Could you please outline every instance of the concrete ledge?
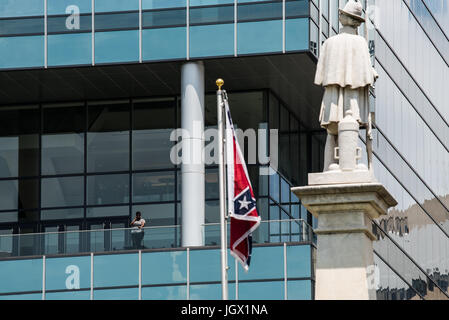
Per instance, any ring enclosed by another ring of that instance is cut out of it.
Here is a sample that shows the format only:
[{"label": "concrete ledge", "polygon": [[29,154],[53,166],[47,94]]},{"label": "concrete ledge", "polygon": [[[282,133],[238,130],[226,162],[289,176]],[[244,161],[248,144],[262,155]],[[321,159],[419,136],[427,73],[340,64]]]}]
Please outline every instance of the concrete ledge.
[{"label": "concrete ledge", "polygon": [[316,185],[334,185],[338,184],[359,183],[370,183],[377,182],[375,178],[370,171],[366,170],[354,171],[349,172],[341,171],[328,171],[321,173],[308,173],[308,180],[309,186]]}]

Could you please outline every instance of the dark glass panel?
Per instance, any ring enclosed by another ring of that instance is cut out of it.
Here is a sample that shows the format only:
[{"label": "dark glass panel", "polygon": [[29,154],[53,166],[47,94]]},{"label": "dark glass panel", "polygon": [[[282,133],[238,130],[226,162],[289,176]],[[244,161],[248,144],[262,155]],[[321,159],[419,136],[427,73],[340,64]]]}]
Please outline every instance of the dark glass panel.
[{"label": "dark glass panel", "polygon": [[81,177],[70,177],[42,179],[41,202],[41,207],[53,207],[76,206],[82,206],[84,203],[84,177],[80,176]]},{"label": "dark glass panel", "polygon": [[79,29],[69,29],[66,24],[67,22],[68,16],[49,16],[47,19],[47,28],[49,34],[56,33],[67,33],[86,32],[90,32],[92,29],[92,18],[91,14],[83,14],[79,16]]},{"label": "dark glass panel", "polygon": [[5,107],[0,110],[0,139],[2,147],[0,150],[0,177],[35,176],[39,175],[39,137],[40,119],[39,108],[36,106],[24,106],[22,107]]},{"label": "dark glass panel", "polygon": [[261,20],[282,19],[282,1],[274,1],[276,2],[262,3],[258,3],[238,4],[238,21],[241,22],[246,21]]},{"label": "dark glass panel", "polygon": [[190,25],[200,24],[221,23],[230,23],[234,21],[234,5],[228,6],[219,6],[200,8],[190,8]]},{"label": "dark glass panel", "polygon": [[107,30],[116,29],[132,29],[139,28],[139,12],[132,12],[130,13],[120,13],[98,14],[95,15],[95,30],[103,31]]},{"label": "dark glass panel", "polygon": [[88,172],[100,172],[127,170],[129,169],[129,146],[130,110],[129,103],[125,102],[119,103],[114,101],[114,103],[95,105],[89,105],[88,112],[88,133],[87,137],[88,159]]},{"label": "dark glass panel", "polygon": [[129,203],[129,174],[117,174],[115,175],[107,175],[89,176],[87,179],[87,200],[88,205],[97,205],[112,204]]},{"label": "dark glass panel", "polygon": [[38,18],[32,17],[34,18],[25,18],[0,20],[0,36],[11,35],[17,35],[38,34],[44,34],[44,18]]},{"label": "dark glass panel", "polygon": [[144,28],[149,28],[169,26],[186,26],[186,9],[176,9],[174,10],[148,11],[144,11],[142,14],[142,23]]},{"label": "dark glass panel", "polygon": [[170,135],[175,126],[175,102],[173,99],[153,100],[134,103],[133,132],[133,170],[142,170],[169,168],[174,166],[170,159],[170,153],[173,143],[170,139]]},{"label": "dark glass panel", "polygon": [[84,171],[84,139],[85,117],[85,110],[84,106],[63,105],[59,106],[48,106],[43,108],[43,121],[42,152],[42,175],[48,175],[58,174],[81,173]]},{"label": "dark glass panel", "polygon": [[137,173],[133,175],[133,202],[151,202],[172,201],[174,200],[175,186],[175,176],[173,171],[169,172]]},{"label": "dark glass panel", "polygon": [[286,1],[285,8],[286,14],[286,18],[293,17],[304,16],[308,16],[309,14],[309,1],[307,0],[300,0],[298,1]]}]

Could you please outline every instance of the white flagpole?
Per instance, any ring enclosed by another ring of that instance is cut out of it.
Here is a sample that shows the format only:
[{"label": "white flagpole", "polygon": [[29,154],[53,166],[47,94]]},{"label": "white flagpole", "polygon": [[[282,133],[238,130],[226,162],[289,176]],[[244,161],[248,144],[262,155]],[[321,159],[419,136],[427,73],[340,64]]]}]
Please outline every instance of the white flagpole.
[{"label": "white flagpole", "polygon": [[225,189],[226,185],[225,178],[225,171],[223,133],[223,105],[224,105],[221,87],[223,86],[224,82],[222,79],[217,79],[216,83],[218,87],[217,94],[217,111],[218,133],[219,170],[219,181],[220,203],[220,213],[221,235],[221,266],[222,288],[222,300],[228,300],[228,276],[227,272],[228,268],[227,263],[227,236],[226,199],[226,193]]}]

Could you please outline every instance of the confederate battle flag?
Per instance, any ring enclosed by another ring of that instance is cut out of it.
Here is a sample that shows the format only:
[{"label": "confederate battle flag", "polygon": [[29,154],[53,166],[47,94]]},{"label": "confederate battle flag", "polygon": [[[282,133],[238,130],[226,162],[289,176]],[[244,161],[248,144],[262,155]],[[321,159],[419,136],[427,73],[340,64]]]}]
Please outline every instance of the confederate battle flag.
[{"label": "confederate battle flag", "polygon": [[226,96],[224,100],[226,117],[226,145],[228,196],[228,209],[230,220],[230,252],[241,264],[247,272],[250,262],[252,247],[252,233],[259,225],[261,220],[256,209],[256,201],[250,181],[245,162],[236,137],[228,103]]}]

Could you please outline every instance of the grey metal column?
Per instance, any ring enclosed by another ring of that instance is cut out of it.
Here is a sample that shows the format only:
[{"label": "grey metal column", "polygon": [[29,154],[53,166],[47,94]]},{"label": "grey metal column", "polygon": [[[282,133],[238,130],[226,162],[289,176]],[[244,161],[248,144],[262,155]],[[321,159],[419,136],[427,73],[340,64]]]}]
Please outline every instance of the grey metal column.
[{"label": "grey metal column", "polygon": [[181,125],[183,130],[182,159],[181,171],[182,175],[182,197],[181,201],[182,209],[182,246],[204,246],[205,198],[205,168],[203,152],[204,146],[204,97],[205,93],[204,84],[204,66],[202,62],[189,62],[182,65],[181,76]]}]

